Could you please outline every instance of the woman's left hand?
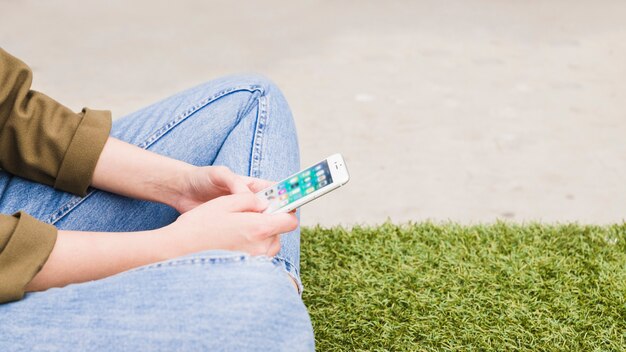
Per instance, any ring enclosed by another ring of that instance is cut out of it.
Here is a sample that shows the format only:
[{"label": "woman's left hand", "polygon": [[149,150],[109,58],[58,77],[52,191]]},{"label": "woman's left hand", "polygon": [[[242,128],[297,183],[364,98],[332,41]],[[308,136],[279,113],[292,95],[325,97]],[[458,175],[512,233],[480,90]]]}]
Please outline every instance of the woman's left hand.
[{"label": "woman's left hand", "polygon": [[190,168],[184,173],[175,196],[170,204],[182,214],[208,201],[222,196],[240,193],[255,193],[272,185],[272,182],[256,178],[238,175],[234,173],[228,168],[224,166],[213,166],[195,167]]}]

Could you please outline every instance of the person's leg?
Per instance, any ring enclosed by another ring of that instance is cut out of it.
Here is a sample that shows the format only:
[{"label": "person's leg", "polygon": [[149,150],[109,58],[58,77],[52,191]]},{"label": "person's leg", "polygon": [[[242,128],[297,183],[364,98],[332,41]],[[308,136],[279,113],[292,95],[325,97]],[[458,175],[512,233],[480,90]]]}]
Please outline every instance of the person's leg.
[{"label": "person's leg", "polygon": [[276,266],[267,257],[250,257],[240,253],[212,251],[193,255],[136,269],[101,280],[28,295],[23,301],[0,305],[0,350],[7,352],[44,350],[50,351],[314,351],[314,342],[310,319],[302,302],[287,280],[281,267]]},{"label": "person's leg", "polygon": [[[283,98],[274,86],[263,79],[232,77],[194,88],[115,122],[113,135],[150,150],[199,165],[223,164],[240,173],[269,178],[280,179],[298,169],[297,143],[291,117]],[[17,178],[4,176],[3,191],[0,206],[2,212],[8,213],[22,209],[63,229],[118,231],[128,231],[159,227],[173,221],[177,215],[174,210],[162,205],[132,200],[99,191],[93,191],[85,198],[80,198]],[[67,302],[72,302],[77,291],[83,297],[88,297],[74,313],[83,317],[93,329],[110,329],[110,334],[115,334],[117,321],[112,320],[110,325],[101,328],[97,323],[103,321],[90,316],[90,310],[107,304],[106,297],[99,293],[107,283],[115,282],[108,294],[118,298],[112,306],[127,298],[141,297],[141,301],[128,310],[127,323],[132,325],[132,317],[158,315],[152,310],[159,309],[158,298],[150,291],[145,292],[140,277],[154,271],[139,270],[114,276],[108,279],[30,294],[24,300],[0,307],[0,326],[12,326],[13,330],[4,329],[0,334],[0,340],[9,341],[12,331],[20,331],[32,322],[25,319],[14,326],[10,316],[19,311],[52,327],[57,319],[65,320]],[[258,283],[254,280],[238,280],[236,275],[221,275],[222,266],[204,266],[196,270],[210,269],[205,275],[213,275],[212,279],[198,280],[189,272],[180,279],[189,285],[174,284],[189,293],[168,302],[174,312],[176,305],[196,307],[193,298],[205,297],[226,310],[230,305],[235,312],[242,303],[234,292],[243,291],[254,291]],[[293,311],[300,316],[291,319],[306,323],[304,344],[313,345],[309,319],[300,299],[291,288],[291,293],[282,292],[277,304],[287,311]],[[299,244],[297,236],[285,235],[281,259],[273,262],[265,260],[266,266],[276,268],[279,264],[296,273]],[[211,333],[226,319],[237,319],[224,310],[212,311],[213,306],[205,305],[203,321],[189,320],[189,324],[200,325],[205,338],[215,338]],[[53,293],[56,302],[54,311],[60,316],[41,319],[39,312],[50,308],[45,298]],[[159,284],[162,290],[175,290],[165,277]],[[290,285],[283,273],[272,280],[281,282],[279,286]],[[175,276],[178,266],[167,266],[167,272]],[[57,336],[51,331],[48,339],[38,340],[44,343]],[[261,291],[270,291],[267,285],[261,285]],[[217,256],[216,262],[221,264],[223,256]],[[258,336],[258,330],[253,330],[250,336]],[[234,281],[244,286],[232,287]],[[179,321],[185,317],[181,315],[176,317]],[[225,338],[237,336],[226,334]],[[141,319],[134,323],[141,325]]]}]

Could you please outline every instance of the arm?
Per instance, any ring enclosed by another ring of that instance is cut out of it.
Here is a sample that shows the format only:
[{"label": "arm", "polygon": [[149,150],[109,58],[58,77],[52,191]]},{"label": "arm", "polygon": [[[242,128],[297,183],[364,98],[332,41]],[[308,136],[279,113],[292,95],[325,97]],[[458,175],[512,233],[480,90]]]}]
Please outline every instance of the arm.
[{"label": "arm", "polygon": [[184,176],[194,167],[189,164],[153,153],[111,137],[109,137],[96,165],[92,182],[92,186],[104,190],[133,198],[173,205],[177,191],[181,186]]},{"label": "arm", "polygon": [[255,255],[275,255],[280,249],[280,234],[294,230],[298,226],[298,221],[294,214],[264,214],[260,213],[267,205],[251,193],[223,197],[201,205],[182,215],[173,224],[157,230],[126,233],[115,233],[64,231],[59,231],[57,240],[47,262],[26,287],[27,291],[43,290],[52,287],[61,287],[68,284],[100,279],[139,266],[200,251],[214,249],[238,250]]},{"label": "arm", "polygon": [[183,213],[205,202],[224,195],[239,193],[257,192],[271,184],[270,182],[234,174],[228,168],[220,166],[199,167],[154,153],[111,137],[109,137],[96,165],[92,182],[93,187],[137,199],[159,202],[170,206]]},{"label": "arm", "polygon": [[44,290],[51,287],[61,287],[73,283],[89,281],[101,278],[139,266],[169,258],[171,255],[166,254],[162,233],[155,231],[147,231],[131,233],[115,233],[68,231],[59,230],[53,249],[43,267],[26,287],[26,291],[35,291]]}]

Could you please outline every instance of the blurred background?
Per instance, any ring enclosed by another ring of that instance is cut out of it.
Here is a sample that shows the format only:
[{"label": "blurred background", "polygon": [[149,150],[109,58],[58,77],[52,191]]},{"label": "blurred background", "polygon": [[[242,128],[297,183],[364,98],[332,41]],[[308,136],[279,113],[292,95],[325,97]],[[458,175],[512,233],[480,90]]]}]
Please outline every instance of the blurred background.
[{"label": "blurred background", "polygon": [[78,111],[82,106],[111,110],[117,118],[187,88],[228,73],[257,72],[273,79],[283,90],[292,107],[299,131],[303,167],[336,152],[344,153],[353,179],[347,186],[303,208],[302,224],[373,224],[391,221],[450,220],[466,223],[489,222],[497,219],[595,223],[622,222],[626,217],[626,1],[274,1],[68,1],[0,1],[0,46],[28,63],[35,72],[34,87]]}]

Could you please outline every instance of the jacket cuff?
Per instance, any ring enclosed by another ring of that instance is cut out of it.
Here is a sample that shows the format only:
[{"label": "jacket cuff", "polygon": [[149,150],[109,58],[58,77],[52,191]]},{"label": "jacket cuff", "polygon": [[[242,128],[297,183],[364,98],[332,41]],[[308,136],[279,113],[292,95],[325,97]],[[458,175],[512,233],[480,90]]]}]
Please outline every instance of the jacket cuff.
[{"label": "jacket cuff", "polygon": [[86,108],[83,111],[83,117],[73,137],[65,154],[57,175],[54,186],[55,188],[82,196],[85,195],[88,187],[91,183],[93,175],[97,162],[106,142],[110,132],[112,121],[110,111],[91,110]]},{"label": "jacket cuff", "polygon": [[57,230],[54,226],[39,221],[23,212],[19,212],[12,216],[3,216],[0,220],[2,224],[2,230],[13,229],[7,242],[0,252],[0,303],[17,300],[23,297],[25,287],[41,269],[47,260],[55,244],[57,236]]}]

